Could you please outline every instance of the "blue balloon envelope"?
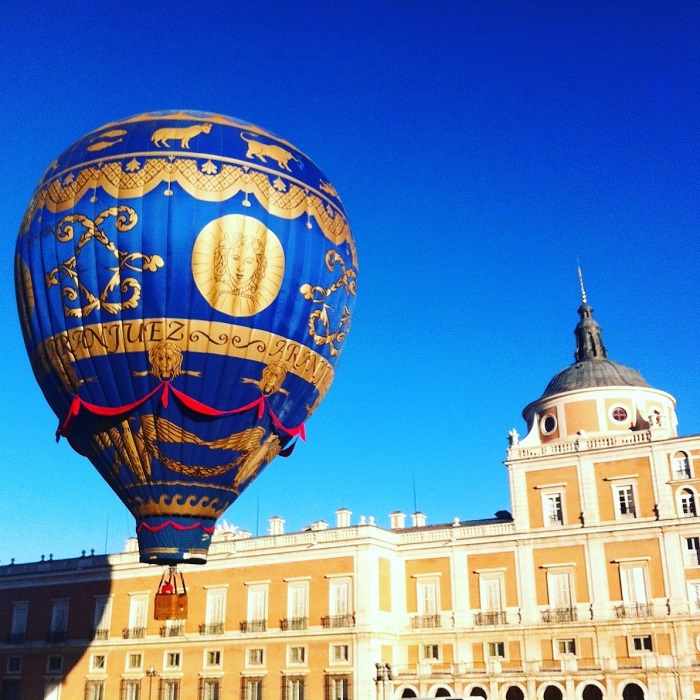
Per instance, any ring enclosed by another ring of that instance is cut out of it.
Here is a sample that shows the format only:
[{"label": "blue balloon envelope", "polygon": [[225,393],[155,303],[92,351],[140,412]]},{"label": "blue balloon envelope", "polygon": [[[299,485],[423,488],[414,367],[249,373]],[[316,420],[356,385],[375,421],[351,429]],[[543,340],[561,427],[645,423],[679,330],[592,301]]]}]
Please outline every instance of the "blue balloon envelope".
[{"label": "blue balloon envelope", "polygon": [[253,125],[216,114],[180,111],[144,114],[110,124],[83,137],[53,162],[37,187],[20,228],[15,257],[16,292],[24,338],[37,381],[60,422],[59,431],[79,453],[86,455],[136,518],[141,561],[159,564],[204,563],[215,521],[276,455],[287,452],[328,390],[349,328],[356,292],[357,256],[347,218],[337,192],[313,162],[290,144]]}]

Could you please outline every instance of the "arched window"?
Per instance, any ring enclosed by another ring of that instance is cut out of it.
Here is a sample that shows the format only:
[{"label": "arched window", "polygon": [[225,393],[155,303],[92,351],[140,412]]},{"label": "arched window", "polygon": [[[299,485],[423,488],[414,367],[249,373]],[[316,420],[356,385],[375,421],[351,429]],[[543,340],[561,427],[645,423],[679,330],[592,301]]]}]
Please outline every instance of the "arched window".
[{"label": "arched window", "polygon": [[683,517],[697,517],[697,505],[694,491],[689,488],[685,488],[680,491],[680,499],[679,497],[680,505],[679,514]]},{"label": "arched window", "polygon": [[472,688],[471,692],[470,693],[470,697],[477,697],[487,699],[487,694],[485,690],[481,688]]},{"label": "arched window", "polygon": [[686,479],[691,477],[690,458],[685,452],[680,451],[675,453],[672,459],[672,463],[673,479]]},{"label": "arched window", "polygon": [[563,700],[563,696],[561,691],[557,686],[549,685],[545,690],[543,696],[543,700]]},{"label": "arched window", "polygon": [[645,695],[643,690],[638,684],[634,683],[630,683],[624,687],[622,696],[623,700],[645,700]]},{"label": "arched window", "polygon": [[439,688],[436,693],[434,697],[453,697],[448,689],[443,688]]},{"label": "arched window", "polygon": [[506,694],[506,700],[524,700],[524,696],[523,692],[519,687],[515,686],[511,686],[508,690]]},{"label": "arched window", "polygon": [[588,684],[585,687],[582,694],[582,700],[603,700],[603,694],[601,690],[598,686]]},{"label": "arched window", "polygon": [[417,696],[415,691],[409,688],[406,688],[402,693],[401,697],[404,698],[416,698]]}]

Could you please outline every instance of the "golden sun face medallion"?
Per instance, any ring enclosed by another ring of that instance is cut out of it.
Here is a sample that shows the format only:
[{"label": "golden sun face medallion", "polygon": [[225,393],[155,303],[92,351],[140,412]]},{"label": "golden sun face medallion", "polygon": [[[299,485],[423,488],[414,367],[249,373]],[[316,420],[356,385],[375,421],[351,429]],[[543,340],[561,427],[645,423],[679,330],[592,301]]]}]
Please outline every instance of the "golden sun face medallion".
[{"label": "golden sun face medallion", "polygon": [[253,316],[270,305],[278,295],[283,280],[285,263],[283,248],[277,236],[260,221],[252,217],[238,214],[230,214],[211,221],[200,232],[194,244],[192,256],[192,273],[199,291],[213,308],[231,316],[242,317]]}]

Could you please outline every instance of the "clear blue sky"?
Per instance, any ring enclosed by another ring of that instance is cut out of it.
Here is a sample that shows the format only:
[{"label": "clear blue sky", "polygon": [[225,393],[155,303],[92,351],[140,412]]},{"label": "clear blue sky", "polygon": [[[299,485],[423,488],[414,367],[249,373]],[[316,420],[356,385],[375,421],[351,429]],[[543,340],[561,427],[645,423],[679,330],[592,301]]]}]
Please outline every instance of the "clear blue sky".
[{"label": "clear blue sky", "polygon": [[22,344],[13,295],[12,260],[18,226],[33,188],[50,162],[80,135],[113,120],[150,110],[189,108],[228,114],[257,124],[293,142],[321,167],[340,193],[351,221],[360,257],[358,300],[352,328],[333,388],[308,425],[309,440],[289,459],[274,462],[228,512],[225,519],[255,533],[259,505],[261,535],[271,515],[281,515],[293,531],[322,518],[332,523],[341,505],[387,526],[389,511],[413,512],[415,479],[418,506],[432,523],[486,517],[510,505],[504,465],[507,430],[525,431],[520,412],[573,357],[578,290],[576,259],[582,263],[589,297],[612,358],[638,369],[652,385],[676,395],[681,433],[700,433],[700,378],[698,370],[700,174],[700,5],[691,2],[555,1],[416,2],[409,0],[165,4],[143,0],[119,3],[5,3],[0,10],[0,126],[3,160],[0,322],[4,363],[0,399],[0,563],[77,555],[84,549],[119,551],[134,522],[88,462],[52,439],[57,423],[36,385]]}]

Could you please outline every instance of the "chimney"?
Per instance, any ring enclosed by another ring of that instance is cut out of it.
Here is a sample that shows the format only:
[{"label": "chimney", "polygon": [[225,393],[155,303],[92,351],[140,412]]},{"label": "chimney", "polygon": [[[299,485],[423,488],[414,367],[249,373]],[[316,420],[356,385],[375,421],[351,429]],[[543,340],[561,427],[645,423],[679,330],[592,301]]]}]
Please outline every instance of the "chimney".
[{"label": "chimney", "polygon": [[390,520],[390,525],[391,529],[403,529],[405,526],[405,520],[406,516],[403,512],[399,511],[395,511],[389,514]]},{"label": "chimney", "polygon": [[416,512],[411,515],[412,521],[412,527],[422,527],[426,525],[426,515],[421,512]]},{"label": "chimney", "polygon": [[341,508],[336,511],[336,527],[340,528],[345,527],[349,527],[351,523],[350,524],[351,511],[346,508]]},{"label": "chimney", "polygon": [[271,535],[280,535],[284,534],[284,527],[285,521],[282,517],[278,516],[274,516],[269,519],[269,526],[268,533]]}]

